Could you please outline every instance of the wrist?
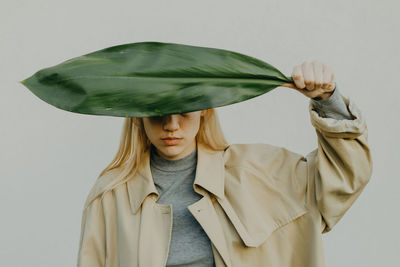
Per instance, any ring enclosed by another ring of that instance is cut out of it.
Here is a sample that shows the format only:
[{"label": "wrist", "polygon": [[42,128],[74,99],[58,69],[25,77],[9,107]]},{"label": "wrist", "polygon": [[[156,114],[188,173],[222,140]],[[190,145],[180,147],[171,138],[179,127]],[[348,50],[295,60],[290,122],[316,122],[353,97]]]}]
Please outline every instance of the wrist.
[{"label": "wrist", "polygon": [[312,99],[317,101],[322,100],[328,99],[328,98],[332,96],[332,95],[336,89],[335,89],[331,92],[327,92],[319,96],[312,98]]}]

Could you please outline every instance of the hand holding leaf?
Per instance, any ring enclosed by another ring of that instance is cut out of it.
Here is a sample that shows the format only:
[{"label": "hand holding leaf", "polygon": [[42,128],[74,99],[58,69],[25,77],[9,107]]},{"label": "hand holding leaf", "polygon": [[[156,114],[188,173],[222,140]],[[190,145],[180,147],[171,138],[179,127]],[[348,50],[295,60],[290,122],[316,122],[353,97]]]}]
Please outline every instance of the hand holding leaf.
[{"label": "hand holding leaf", "polygon": [[335,88],[334,74],[330,66],[324,63],[317,61],[311,62],[305,62],[293,68],[292,77],[294,81],[294,85],[290,83],[282,85],[283,86],[295,89],[310,98],[317,99],[325,99],[329,97],[333,92]]}]

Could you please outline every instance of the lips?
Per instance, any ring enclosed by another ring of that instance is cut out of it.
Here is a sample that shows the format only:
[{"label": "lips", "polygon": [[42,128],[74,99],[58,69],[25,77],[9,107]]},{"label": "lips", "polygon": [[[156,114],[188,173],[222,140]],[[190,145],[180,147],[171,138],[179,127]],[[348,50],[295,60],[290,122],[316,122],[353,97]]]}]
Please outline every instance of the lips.
[{"label": "lips", "polygon": [[174,145],[178,145],[180,142],[182,138],[178,138],[168,137],[167,138],[163,138],[161,139],[164,144],[172,146]]}]

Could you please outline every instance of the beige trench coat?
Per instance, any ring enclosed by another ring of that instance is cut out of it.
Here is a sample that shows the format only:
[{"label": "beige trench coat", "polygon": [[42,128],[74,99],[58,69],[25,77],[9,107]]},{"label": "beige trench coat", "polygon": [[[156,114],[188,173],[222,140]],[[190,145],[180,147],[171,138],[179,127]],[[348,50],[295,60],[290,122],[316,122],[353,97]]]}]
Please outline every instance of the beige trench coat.
[{"label": "beige trench coat", "polygon": [[[187,207],[191,213],[203,228],[210,239],[216,266],[243,267],[261,266],[266,267],[324,267],[324,254],[322,246],[322,234],[331,230],[357,198],[371,177],[372,165],[367,139],[367,127],[363,116],[352,100],[342,96],[355,120],[339,120],[319,117],[309,104],[309,111],[312,124],[316,130],[319,146],[305,157],[281,147],[264,144],[232,144],[224,151],[217,152],[209,150],[202,145],[198,145],[198,159],[194,186],[194,190],[205,197]],[[146,167],[141,174],[107,189],[118,171],[114,168],[109,174],[98,178],[88,197],[83,211],[80,243],[78,255],[78,267],[161,267],[166,265],[172,229],[172,206],[157,203],[158,193],[152,179],[149,163],[149,154],[145,154]]]}]

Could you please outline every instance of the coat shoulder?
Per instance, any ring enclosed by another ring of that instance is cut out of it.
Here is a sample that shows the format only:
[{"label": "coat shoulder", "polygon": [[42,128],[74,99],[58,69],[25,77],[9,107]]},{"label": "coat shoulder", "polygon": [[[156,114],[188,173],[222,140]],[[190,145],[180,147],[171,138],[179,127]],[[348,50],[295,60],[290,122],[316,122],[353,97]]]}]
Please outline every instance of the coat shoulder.
[{"label": "coat shoulder", "polygon": [[109,170],[102,175],[97,178],[93,184],[89,192],[84,205],[84,208],[86,208],[96,199],[102,197],[105,193],[106,192],[113,188],[120,179],[118,179],[122,171],[121,168],[114,168],[110,170]]},{"label": "coat shoulder", "polygon": [[306,158],[302,155],[282,147],[265,143],[255,143],[253,144],[232,144],[225,150],[224,155],[225,166],[226,168],[243,165],[252,166],[262,165],[265,168],[273,167],[274,165],[278,167],[278,165],[285,164],[295,163],[299,161],[299,160],[306,161]]},{"label": "coat shoulder", "polygon": [[308,172],[308,163],[306,157],[282,147],[261,143],[254,144],[234,144],[225,150],[224,158],[225,162],[225,186],[230,188],[232,183],[246,184],[252,188],[264,188],[267,192],[273,184],[275,189],[283,194],[288,194],[293,196],[304,193]]}]

